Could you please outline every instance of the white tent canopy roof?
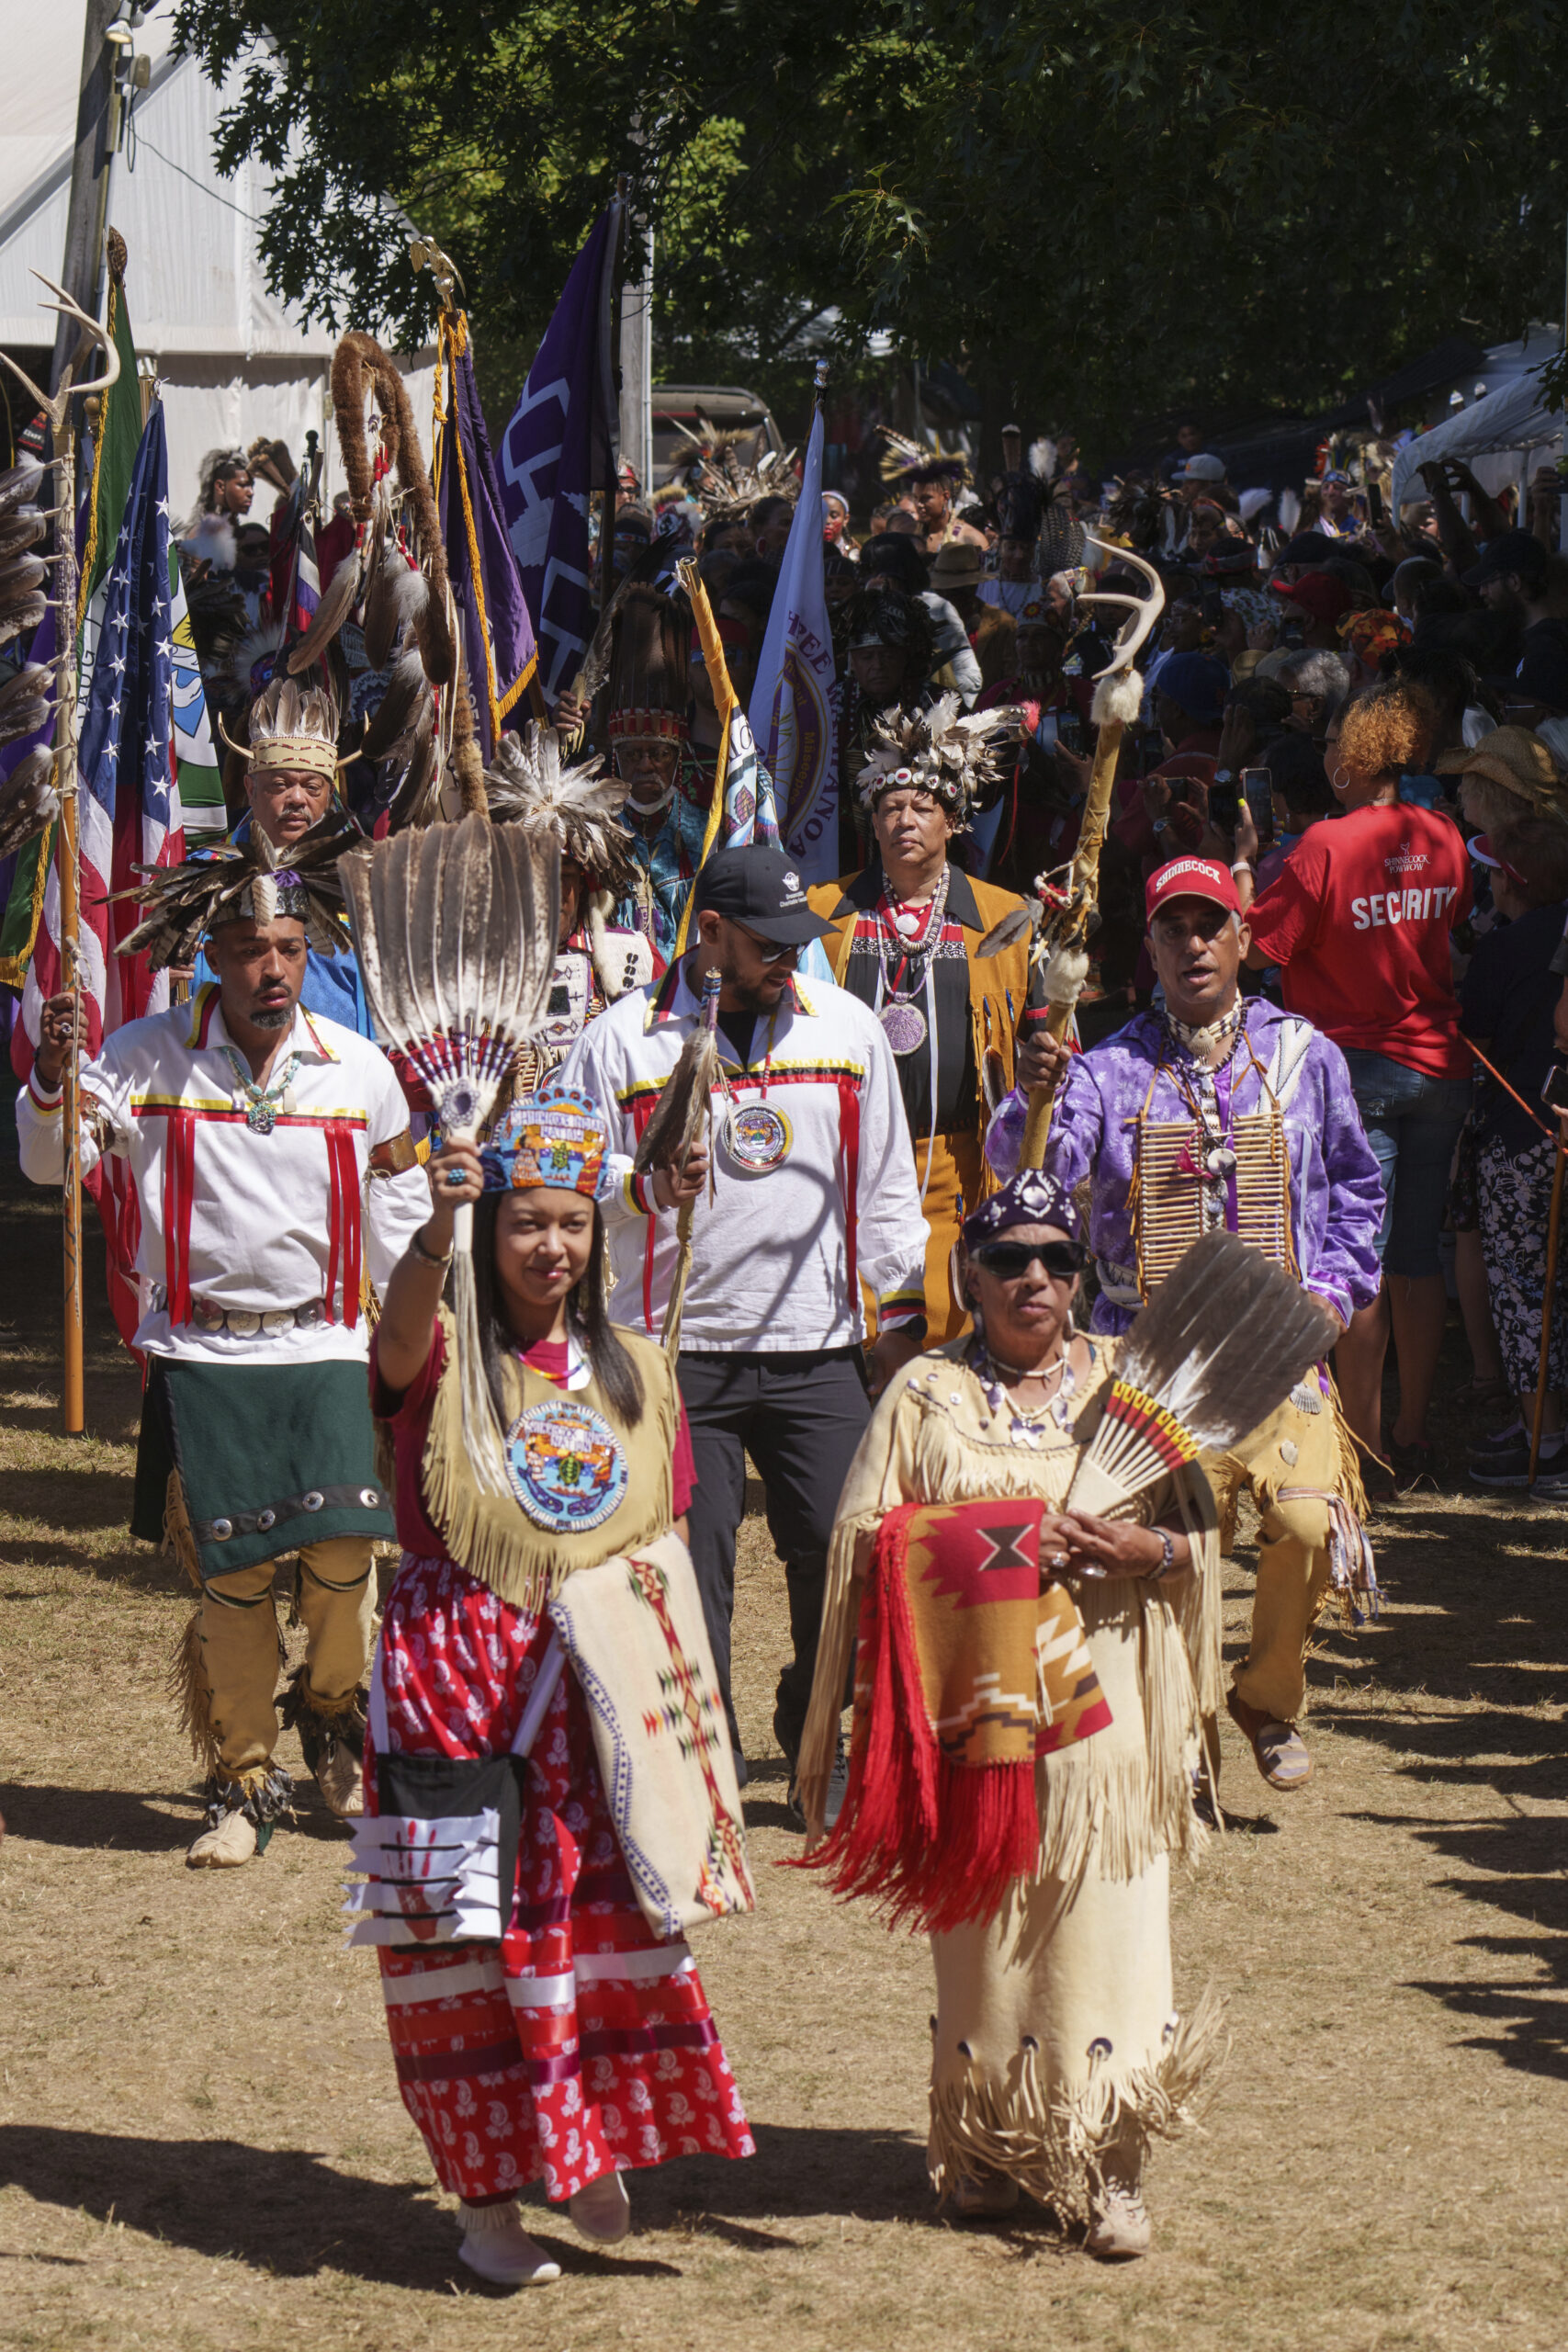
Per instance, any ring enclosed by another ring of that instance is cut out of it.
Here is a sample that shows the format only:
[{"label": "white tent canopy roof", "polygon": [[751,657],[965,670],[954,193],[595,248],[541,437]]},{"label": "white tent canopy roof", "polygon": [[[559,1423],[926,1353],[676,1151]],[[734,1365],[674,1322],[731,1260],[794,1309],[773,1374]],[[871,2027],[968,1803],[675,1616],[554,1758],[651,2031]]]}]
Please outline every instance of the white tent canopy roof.
[{"label": "white tent canopy roof", "polygon": [[[337,335],[269,292],[257,243],[273,189],[270,173],[249,160],[223,179],[212,157],[219,116],[240,91],[238,70],[222,89],[207,81],[197,60],[173,56],[173,0],[151,0],[134,46],[152,62],[150,86],[136,96],[130,135],[111,164],[107,219],[127,244],[126,302],[139,355],[150,360],[162,384],[169,435],[171,498],[177,516],[192,503],[200,457],[208,447],[247,444],[259,434],[285,440],[299,461],[306,431],[316,429],[330,452],[326,490],[334,490],[328,373]],[[0,87],[0,345],[16,352],[53,345],[54,314],[39,308],[35,269],[58,279],[63,255],[84,37],[84,0],[0,0],[0,51],[13,62]],[[423,355],[409,372],[411,395],[428,456],[434,374]]]},{"label": "white tent canopy roof", "polygon": [[1545,407],[1538,368],[1542,351],[1529,368],[1406,445],[1396,456],[1393,476],[1393,494],[1395,512],[1404,502],[1425,493],[1416,471],[1419,466],[1443,457],[1461,459],[1472,465],[1483,488],[1494,493],[1519,475],[1524,459],[1533,451],[1548,452],[1560,447],[1563,426],[1563,411]]}]

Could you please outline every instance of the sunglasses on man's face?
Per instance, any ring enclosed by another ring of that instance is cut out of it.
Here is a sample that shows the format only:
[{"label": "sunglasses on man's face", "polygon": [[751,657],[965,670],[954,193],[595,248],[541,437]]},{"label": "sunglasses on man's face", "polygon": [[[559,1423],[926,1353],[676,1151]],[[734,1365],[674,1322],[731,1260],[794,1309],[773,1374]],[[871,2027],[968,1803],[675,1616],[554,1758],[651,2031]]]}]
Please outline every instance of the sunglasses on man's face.
[{"label": "sunglasses on man's face", "polygon": [[798,944],[779,942],[769,939],[742,925],[737,925],[758,949],[765,960],[771,963],[796,960],[802,951]]},{"label": "sunglasses on man's face", "polygon": [[971,1254],[973,1262],[1002,1281],[1021,1279],[1037,1261],[1052,1279],[1067,1280],[1082,1272],[1088,1261],[1088,1250],[1082,1243],[1067,1240],[1042,1244],[999,1239],[979,1245]]}]

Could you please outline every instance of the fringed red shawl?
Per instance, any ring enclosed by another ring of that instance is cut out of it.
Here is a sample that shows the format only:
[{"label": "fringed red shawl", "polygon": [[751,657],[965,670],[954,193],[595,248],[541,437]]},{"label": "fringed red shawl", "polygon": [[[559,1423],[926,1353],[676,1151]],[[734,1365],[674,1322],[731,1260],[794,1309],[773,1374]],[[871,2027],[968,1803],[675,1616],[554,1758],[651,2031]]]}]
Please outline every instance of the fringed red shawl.
[{"label": "fringed red shawl", "polygon": [[1013,1882],[1034,1872],[1039,1843],[1035,1758],[1092,1735],[1111,1722],[1075,1600],[1060,1584],[1040,1589],[1039,1542],[1043,1500],[1013,1499],[894,1508],[881,1521],[861,1605],[851,1770],[840,1820],[811,1862],[829,1871],[840,1895],[868,1895],[886,1905],[893,1922],[938,1933],[996,1913]]}]

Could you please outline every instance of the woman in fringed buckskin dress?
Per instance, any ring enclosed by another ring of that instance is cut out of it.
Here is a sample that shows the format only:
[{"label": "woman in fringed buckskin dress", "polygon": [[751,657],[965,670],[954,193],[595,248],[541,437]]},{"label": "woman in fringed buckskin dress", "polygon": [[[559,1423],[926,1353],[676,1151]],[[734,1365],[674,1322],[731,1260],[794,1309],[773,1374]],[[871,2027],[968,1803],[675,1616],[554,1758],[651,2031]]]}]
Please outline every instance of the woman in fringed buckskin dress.
[{"label": "woman in fringed buckskin dress", "polygon": [[937,1980],[929,2154],[931,2181],[946,2205],[964,2219],[1008,2213],[1024,2191],[1067,2222],[1087,2223],[1089,2251],[1109,2258],[1143,2254],[1150,2241],[1142,2176],[1147,2143],[1182,2129],[1222,2046],[1219,2004],[1206,1994],[1186,2016],[1174,2010],[1169,1923],[1169,1861],[1191,1855],[1201,1837],[1191,1782],[1201,1711],[1213,1709],[1219,1669],[1219,1588],[1213,1511],[1206,1480],[1189,1469],[1142,1497],[1139,1516],[1111,1522],[1062,1508],[1114,1367],[1117,1342],[1076,1332],[1070,1314],[1085,1254],[1072,1202],[1055,1182],[1026,1170],[965,1221],[965,1278],[977,1331],[911,1363],[886,1391],[846,1482],[835,1530],[822,1640],[800,1774],[809,1818],[818,1828],[855,1630],[859,1593],[879,1523],[895,1506],[1043,1496],[1040,1573],[1064,1579],[1077,1601],[1111,1722],[1090,1736],[1040,1758],[1034,1767],[1039,1825],[1038,1865],[991,1917],[931,1936]]}]

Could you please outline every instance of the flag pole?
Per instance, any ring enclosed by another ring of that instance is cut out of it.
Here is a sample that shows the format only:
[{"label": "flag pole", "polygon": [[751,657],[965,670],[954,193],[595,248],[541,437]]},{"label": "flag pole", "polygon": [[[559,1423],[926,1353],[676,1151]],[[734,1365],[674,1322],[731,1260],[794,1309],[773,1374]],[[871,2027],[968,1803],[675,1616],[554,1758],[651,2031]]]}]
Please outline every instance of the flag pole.
[{"label": "flag pole", "polygon": [[104,375],[74,384],[75,357],[66,364],[53,394],[46,397],[9,355],[0,350],[0,362],[23,387],[49,424],[57,566],[55,602],[59,616],[54,688],[57,707],[53,777],[60,808],[55,854],[61,905],[62,976],[73,998],[73,1024],[63,1069],[64,1161],[62,1193],[64,1261],[64,1338],[62,1402],[66,1435],[85,1435],[84,1322],[81,1259],[81,1180],[79,1127],[82,980],[79,944],[79,850],[76,704],[78,627],[75,536],[75,449],[69,421],[72,395],[107,394],[120,376],[120,357],[109,329],[86,313],[64,288],[35,270],[49,297],[39,305],[76,322],[105,353]]},{"label": "flag pole", "polygon": [[[75,446],[68,419],[63,418],[53,435],[53,499],[60,556],[56,585],[61,618],[56,671],[55,780],[61,806],[55,847],[61,912],[62,976],[72,997],[72,1031],[63,1070],[62,1120],[64,1150],[62,1183],[64,1285],[62,1399],[65,1435],[85,1436],[85,1325],[82,1264],[82,1185],[80,1143],[80,1093],[82,988],[80,944],[80,855],[76,718],[78,626],[75,540]],[[61,396],[69,394],[72,369],[62,379]]]},{"label": "flag pole", "polygon": [[[608,261],[611,299],[611,349],[614,356],[615,404],[605,403],[606,480],[603,496],[600,546],[600,614],[606,612],[615,589],[614,566],[615,521],[618,483],[615,458],[618,436],[618,407],[621,387],[621,335],[622,300],[620,280],[620,261],[625,241],[626,211],[628,179],[625,174],[618,175],[616,185],[616,210],[612,250]],[[613,431],[611,414],[617,418]]]}]

